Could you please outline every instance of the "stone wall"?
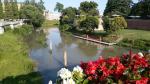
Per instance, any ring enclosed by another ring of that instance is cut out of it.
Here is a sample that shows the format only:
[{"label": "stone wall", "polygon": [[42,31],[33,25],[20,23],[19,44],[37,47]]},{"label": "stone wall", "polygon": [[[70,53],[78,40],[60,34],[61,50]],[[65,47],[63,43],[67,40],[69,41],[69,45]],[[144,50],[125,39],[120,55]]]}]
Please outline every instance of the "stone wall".
[{"label": "stone wall", "polygon": [[150,20],[146,20],[138,19],[127,19],[128,27],[130,29],[139,29],[146,30],[150,30]]}]

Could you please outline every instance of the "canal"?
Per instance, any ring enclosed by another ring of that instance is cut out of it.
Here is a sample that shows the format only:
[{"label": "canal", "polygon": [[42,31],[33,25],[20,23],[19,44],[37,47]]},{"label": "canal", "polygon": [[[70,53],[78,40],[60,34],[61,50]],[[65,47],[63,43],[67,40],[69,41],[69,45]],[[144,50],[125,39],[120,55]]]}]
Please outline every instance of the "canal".
[{"label": "canal", "polygon": [[57,71],[64,67],[64,52],[66,52],[67,60],[67,68],[71,70],[72,70],[74,66],[79,65],[81,61],[86,62],[91,60],[95,60],[99,58],[99,56],[103,56],[105,58],[111,57],[112,56],[121,55],[121,54],[129,51],[130,49],[123,48],[115,46],[107,46],[83,40],[72,37],[69,33],[63,33],[59,31],[59,29],[54,27],[47,30],[46,35],[46,42],[47,46],[46,47],[42,46],[35,47],[31,47],[30,52],[30,57],[35,61],[37,65],[37,69],[36,70],[40,72],[42,75],[44,79],[44,84],[48,84],[48,81],[51,80],[54,82],[56,81],[57,75]]}]

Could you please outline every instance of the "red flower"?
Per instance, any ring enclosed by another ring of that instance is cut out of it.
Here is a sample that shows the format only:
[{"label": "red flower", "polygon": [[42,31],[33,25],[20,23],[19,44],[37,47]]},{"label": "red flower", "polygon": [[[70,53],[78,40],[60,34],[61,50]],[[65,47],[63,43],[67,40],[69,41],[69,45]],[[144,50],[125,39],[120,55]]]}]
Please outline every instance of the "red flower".
[{"label": "red flower", "polygon": [[148,84],[148,78],[146,78],[142,77],[141,79],[136,81],[136,84]]},{"label": "red flower", "polygon": [[119,64],[120,63],[120,59],[117,57],[112,57],[108,59],[107,62],[109,64],[113,66]]},{"label": "red flower", "polygon": [[124,64],[119,63],[121,64],[118,64],[115,71],[114,70],[115,76],[117,79],[124,74],[122,73],[124,72],[126,68],[122,65]]},{"label": "red flower", "polygon": [[91,75],[95,74],[98,64],[96,63],[98,62],[91,61],[87,63],[81,63],[81,65],[80,65],[84,71],[86,73],[84,74]]}]

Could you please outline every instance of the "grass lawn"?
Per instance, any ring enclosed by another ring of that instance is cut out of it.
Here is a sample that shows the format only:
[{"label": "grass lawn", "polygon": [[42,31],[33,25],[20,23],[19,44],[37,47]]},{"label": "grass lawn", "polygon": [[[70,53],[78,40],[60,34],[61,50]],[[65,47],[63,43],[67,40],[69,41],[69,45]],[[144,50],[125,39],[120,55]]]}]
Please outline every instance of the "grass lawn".
[{"label": "grass lawn", "polygon": [[[34,84],[34,82],[31,82],[32,78],[33,79],[32,77],[38,76],[39,79],[40,77],[40,76],[35,74],[35,72],[33,76],[30,74],[30,75],[28,79],[26,79],[28,76],[28,74],[33,72],[34,67],[34,63],[33,62],[28,56],[28,48],[27,46],[18,35],[11,32],[7,32],[2,35],[0,35],[0,83],[3,82],[2,84],[29,84]],[[17,83],[19,80],[18,81],[16,80],[19,79],[19,76],[21,77],[20,79],[24,79],[19,81],[26,82],[24,83]],[[20,75],[24,75],[27,77],[25,78],[23,78],[25,77]],[[13,81],[16,83],[12,83],[11,81]],[[30,81],[30,82],[27,83],[27,81]],[[37,83],[39,84],[41,82]],[[14,78],[18,78],[16,79]],[[9,81],[11,82],[9,83],[9,82]],[[4,79],[6,80],[3,80]],[[4,83],[5,82],[7,83]]]},{"label": "grass lawn", "polygon": [[129,29],[125,29],[116,33],[120,35],[124,37],[123,38],[133,39],[137,39],[150,40],[150,31],[142,30]]},{"label": "grass lawn", "polygon": [[150,50],[150,31],[142,30],[128,29],[127,29],[117,32],[118,35],[122,37],[123,37],[123,41],[122,39],[118,44],[118,45],[126,47],[131,47],[137,49],[143,50],[147,51]]},{"label": "grass lawn", "polygon": [[42,28],[46,28],[55,27],[59,25],[59,20],[45,20],[45,21],[42,26]]}]

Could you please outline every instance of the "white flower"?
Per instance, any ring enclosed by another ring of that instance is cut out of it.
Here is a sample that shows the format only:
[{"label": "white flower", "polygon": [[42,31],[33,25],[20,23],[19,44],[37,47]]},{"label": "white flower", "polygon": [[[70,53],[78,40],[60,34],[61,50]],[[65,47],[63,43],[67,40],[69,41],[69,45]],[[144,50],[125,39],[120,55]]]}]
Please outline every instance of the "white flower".
[{"label": "white flower", "polygon": [[78,72],[82,73],[83,71],[83,69],[79,66],[77,66],[73,68],[73,72]]},{"label": "white flower", "polygon": [[67,81],[68,80],[63,79],[63,80],[62,84],[68,84]]},{"label": "white flower", "polygon": [[72,76],[71,72],[67,69],[66,68],[62,68],[61,70],[57,72],[57,76],[61,77],[61,79],[65,79],[73,77]]},{"label": "white flower", "polygon": [[74,80],[72,78],[67,80],[67,84],[75,84]]},{"label": "white flower", "polygon": [[52,84],[52,83],[51,79],[48,84]]},{"label": "white flower", "polygon": [[137,54],[141,57],[144,57],[144,55],[140,52]]}]

